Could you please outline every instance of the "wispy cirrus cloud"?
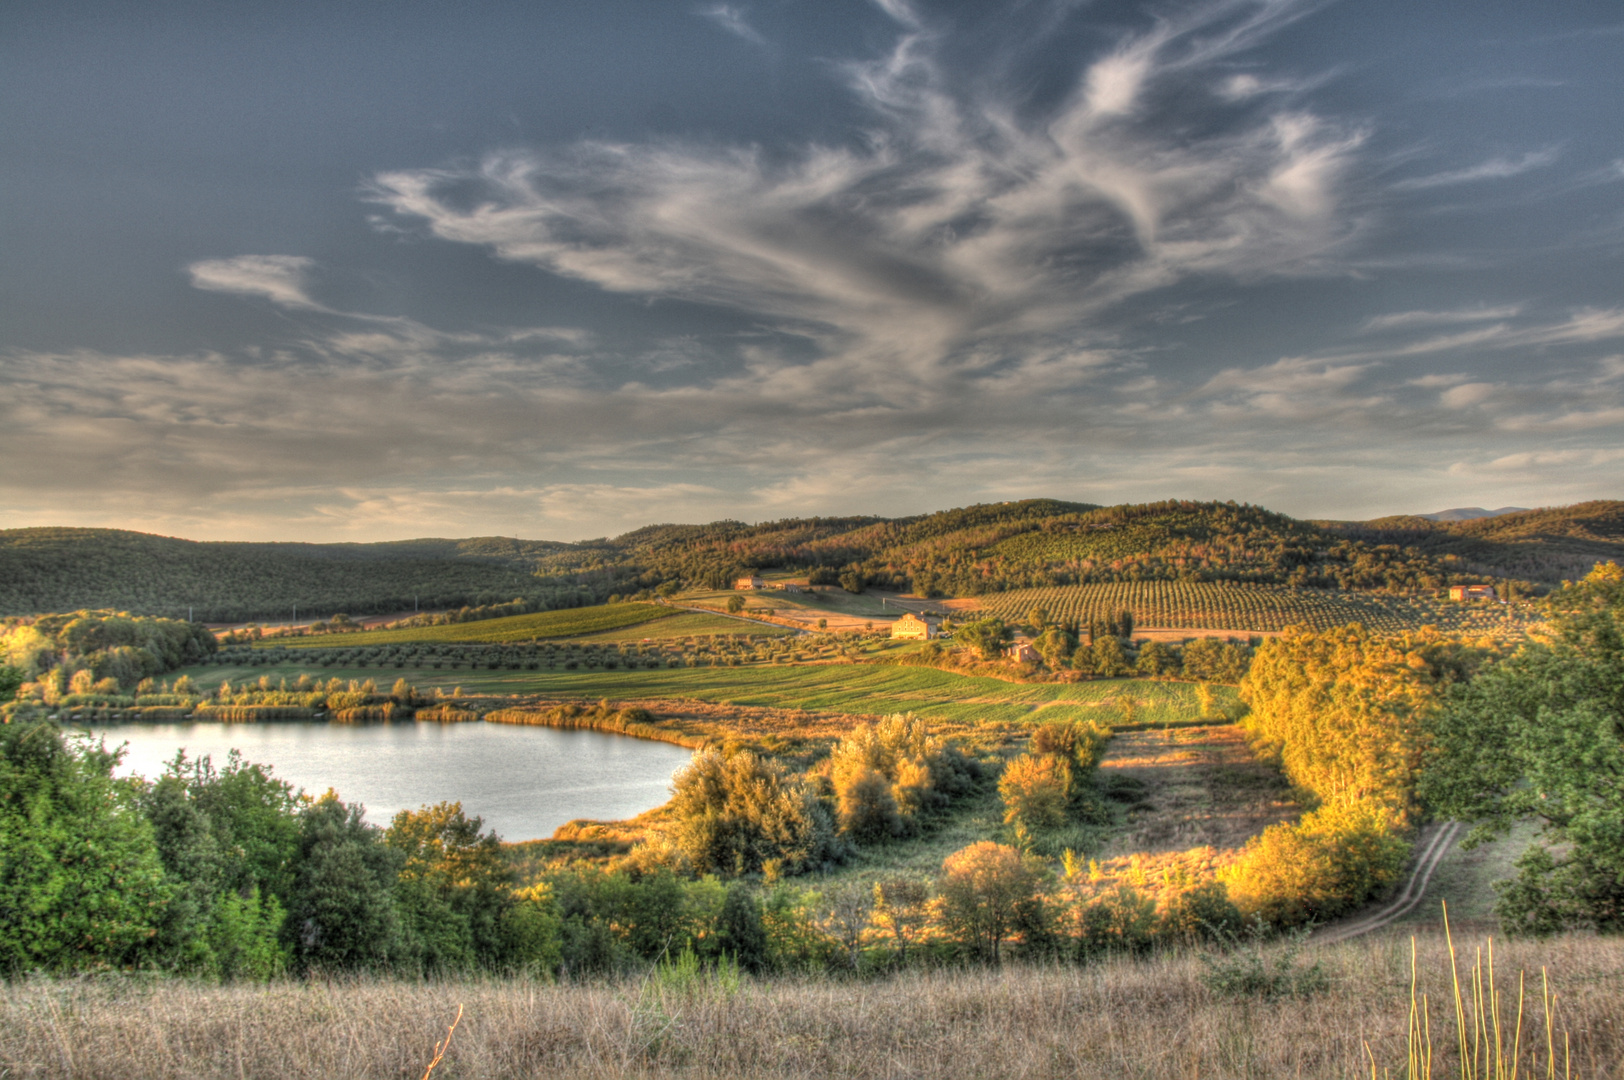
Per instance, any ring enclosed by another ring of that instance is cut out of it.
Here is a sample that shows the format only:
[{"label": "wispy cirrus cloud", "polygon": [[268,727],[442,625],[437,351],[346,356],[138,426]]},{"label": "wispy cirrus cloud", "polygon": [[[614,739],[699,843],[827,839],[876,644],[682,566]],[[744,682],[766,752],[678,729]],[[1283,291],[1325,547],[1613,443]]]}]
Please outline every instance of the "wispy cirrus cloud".
[{"label": "wispy cirrus cloud", "polygon": [[[947,69],[944,43],[949,32],[903,4],[885,6],[905,29],[888,54],[845,67],[849,88],[872,118],[867,132],[849,145],[749,146],[595,142],[492,154],[477,165],[403,170],[375,176],[370,197],[432,235],[617,292],[710,304],[745,314],[815,345],[811,361],[776,360],[761,352],[745,378],[760,393],[822,391],[905,395],[999,368],[1008,356],[1091,342],[1090,320],[1124,300],[1198,275],[1239,280],[1334,272],[1338,254],[1360,231],[1361,217],[1344,200],[1343,185],[1364,133],[1301,108],[1254,111],[1219,102],[1175,130],[1168,113],[1189,107],[1165,91],[1202,71],[1216,71],[1306,13],[1313,5],[1268,0],[1198,6],[1131,35],[1075,70],[1072,92],[1055,105],[1034,111],[1019,82],[968,79]],[[1048,48],[1042,20],[1020,48]]]},{"label": "wispy cirrus cloud", "polygon": [[1560,156],[1555,148],[1529,152],[1517,157],[1498,156],[1468,167],[1401,180],[1391,185],[1394,191],[1414,191],[1493,180],[1506,179],[1554,164]]},{"label": "wispy cirrus cloud", "polygon": [[235,257],[198,260],[187,267],[193,286],[199,289],[267,299],[281,307],[299,310],[324,311],[331,310],[309,298],[309,275],[314,266],[314,260],[300,256],[278,255],[240,255]]},{"label": "wispy cirrus cloud", "polygon": [[738,5],[719,3],[698,8],[696,13],[731,34],[758,46],[765,46],[768,42],[748,22],[745,8]]}]

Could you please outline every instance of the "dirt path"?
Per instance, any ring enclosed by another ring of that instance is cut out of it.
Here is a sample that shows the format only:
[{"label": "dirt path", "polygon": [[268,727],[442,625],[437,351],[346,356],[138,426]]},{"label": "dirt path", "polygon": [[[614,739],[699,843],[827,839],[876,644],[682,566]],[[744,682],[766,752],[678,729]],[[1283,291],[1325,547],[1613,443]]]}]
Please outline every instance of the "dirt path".
[{"label": "dirt path", "polygon": [[1424,831],[1419,855],[1408,879],[1399,893],[1388,905],[1373,913],[1342,924],[1329,927],[1314,935],[1313,940],[1318,943],[1333,943],[1368,933],[1386,926],[1415,908],[1420,902],[1431,879],[1442,861],[1453,848],[1463,826],[1458,822],[1449,822],[1441,825],[1430,826]]}]

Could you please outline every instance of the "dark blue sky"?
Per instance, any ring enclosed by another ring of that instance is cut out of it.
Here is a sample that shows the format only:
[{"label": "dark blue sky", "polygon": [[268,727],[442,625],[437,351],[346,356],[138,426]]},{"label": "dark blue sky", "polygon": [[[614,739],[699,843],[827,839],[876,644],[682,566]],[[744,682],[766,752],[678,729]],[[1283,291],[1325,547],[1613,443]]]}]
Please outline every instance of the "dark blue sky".
[{"label": "dark blue sky", "polygon": [[198,537],[348,539],[500,533],[574,540],[658,521],[861,512],[899,514],[1037,494],[1103,502],[1179,497],[1246,499],[1301,516],[1361,517],[1462,505],[1547,505],[1620,494],[1624,422],[1624,10],[1616,3],[1316,2],[920,4],[824,3],[11,3],[0,36],[0,525],[105,524]]}]

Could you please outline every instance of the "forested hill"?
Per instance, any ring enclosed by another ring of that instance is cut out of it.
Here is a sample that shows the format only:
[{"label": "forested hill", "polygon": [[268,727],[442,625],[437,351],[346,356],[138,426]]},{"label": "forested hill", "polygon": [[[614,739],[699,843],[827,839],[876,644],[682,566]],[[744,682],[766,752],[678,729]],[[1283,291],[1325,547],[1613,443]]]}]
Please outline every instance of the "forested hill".
[{"label": "forested hill", "polygon": [[1327,529],[1348,538],[1379,545],[1399,545],[1437,558],[1452,557],[1470,571],[1504,577],[1523,578],[1549,585],[1582,578],[1598,561],[1624,561],[1624,501],[1590,501],[1565,507],[1535,509],[1470,520],[1435,521],[1415,516],[1397,516],[1365,522],[1325,522]]},{"label": "forested hill", "polygon": [[1501,580],[1515,592],[1580,576],[1599,560],[1624,560],[1624,502],[1600,502],[1456,523],[1406,517],[1359,523],[1302,521],[1247,504],[1179,501],[1109,507],[1029,499],[895,519],[868,517],[792,519],[758,524],[652,525],[618,537],[571,543],[493,538],[342,544],[196,542],[117,530],[31,529],[0,531],[0,615],[105,607],[147,614],[229,620],[286,618],[296,603],[305,615],[368,614],[410,609],[476,606],[522,599],[533,608],[568,607],[664,586],[721,586],[750,569],[794,569],[831,584],[906,588],[931,595],[970,596],[1016,588],[1132,580],[1238,581],[1394,592],[1428,591],[1459,583]]},{"label": "forested hill", "polygon": [[0,531],[0,615],[101,608],[156,615],[214,621],[289,618],[296,604],[303,614],[372,613],[452,607],[503,602],[522,597],[538,607],[571,606],[600,599],[589,584],[536,578],[533,562],[568,545],[494,538],[353,544],[198,542],[120,530],[35,528]]}]

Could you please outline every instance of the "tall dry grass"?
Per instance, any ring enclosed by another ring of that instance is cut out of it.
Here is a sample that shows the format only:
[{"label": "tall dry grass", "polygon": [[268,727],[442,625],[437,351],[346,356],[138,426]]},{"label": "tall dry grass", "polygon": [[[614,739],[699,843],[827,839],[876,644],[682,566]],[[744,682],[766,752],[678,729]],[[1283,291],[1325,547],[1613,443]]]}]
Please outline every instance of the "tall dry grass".
[{"label": "tall dry grass", "polygon": [[[1329,989],[1313,996],[1278,1000],[1221,998],[1205,987],[1197,958],[1171,956],[1090,966],[908,973],[881,981],[688,981],[659,978],[590,985],[552,985],[496,980],[420,983],[368,980],[223,987],[133,980],[35,981],[0,987],[0,1077],[420,1078],[460,1005],[464,1015],[434,1077],[935,1077],[1359,1077],[1406,1074],[1411,1016],[1411,955],[1409,938],[1356,940],[1314,951],[1330,977]],[[1514,999],[1518,971],[1549,970],[1558,1044],[1566,1032],[1574,1077],[1624,1077],[1624,942],[1574,936],[1549,943],[1495,942],[1495,976]],[[1418,944],[1420,990],[1440,1004],[1453,996],[1449,952],[1440,936]],[[1452,1015],[1435,1006],[1433,1075],[1458,1076]],[[1543,1060],[1521,1074],[1546,1076]],[[1480,943],[1456,937],[1463,951]]]}]

